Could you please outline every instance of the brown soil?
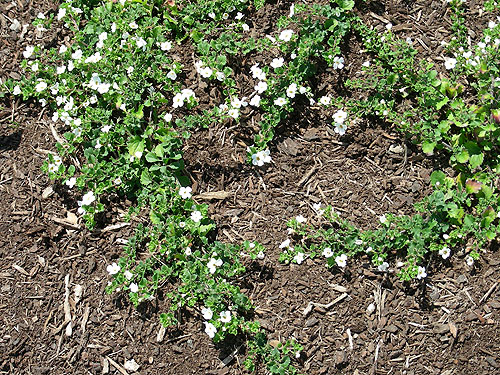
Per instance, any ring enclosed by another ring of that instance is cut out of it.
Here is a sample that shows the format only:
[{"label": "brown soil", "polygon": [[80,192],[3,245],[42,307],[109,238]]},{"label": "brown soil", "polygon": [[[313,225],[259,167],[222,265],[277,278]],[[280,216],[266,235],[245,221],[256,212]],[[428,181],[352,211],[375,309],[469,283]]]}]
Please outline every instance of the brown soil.
[{"label": "brown soil", "polygon": [[[260,171],[244,162],[249,137],[229,123],[194,133],[185,146],[184,155],[195,194],[222,190],[232,193],[228,199],[209,202],[211,216],[218,224],[218,240],[240,243],[243,239],[260,241],[269,249],[260,269],[249,271],[245,286],[255,305],[257,317],[273,339],[296,338],[305,348],[296,365],[305,374],[500,374],[500,252],[489,248],[472,273],[462,258],[457,256],[438,269],[431,269],[425,284],[403,285],[393,273],[381,275],[363,258],[353,261],[343,273],[328,271],[321,260],[306,260],[301,266],[278,263],[279,243],[286,238],[286,221],[299,214],[313,218],[312,203],[330,203],[345,217],[363,228],[375,227],[378,216],[386,212],[412,214],[412,204],[427,194],[429,177],[435,160],[426,159],[397,132],[382,125],[363,123],[349,129],[347,136],[339,138],[314,110],[293,115],[301,120],[281,129],[271,147],[273,164]],[[165,337],[158,342],[159,324],[155,305],[137,311],[120,295],[108,296],[104,292],[108,277],[105,266],[121,255],[121,243],[132,234],[134,224],[109,230],[109,225],[122,223],[120,215],[126,202],[115,203],[101,229],[91,232],[68,220],[66,209],[73,209],[64,188],[53,186],[39,167],[55,143],[38,105],[5,99],[0,105],[0,233],[0,354],[0,374],[119,374],[115,366],[133,358],[140,366],[140,374],[241,374],[244,348],[237,342],[217,347],[210,342],[197,318],[187,316],[176,330],[167,330]],[[368,2],[361,12],[366,21],[383,28],[386,19],[421,45],[422,55],[442,65],[439,41],[450,33],[443,2],[421,0],[414,2]],[[2,15],[27,24],[41,11],[55,10],[56,6],[44,0],[22,0],[0,4],[1,40],[0,79],[18,74],[19,54],[28,43],[50,44],[57,33],[36,41],[31,28],[22,40],[9,29],[10,21]],[[70,338],[61,329],[64,317],[65,278],[68,274],[71,294],[77,283],[84,288],[81,302],[70,301],[74,329]],[[310,301],[326,305],[347,293],[330,308],[314,307],[310,313],[303,314]],[[265,7],[262,18],[289,7],[289,2],[281,2],[280,8]],[[475,17],[475,32],[489,20]],[[237,354],[227,367],[221,363],[234,350]],[[380,308],[368,314],[367,305],[378,301]],[[402,145],[403,153],[390,152],[391,145]],[[477,5],[470,4],[472,14],[477,15]],[[360,65],[360,59],[347,70]]]}]

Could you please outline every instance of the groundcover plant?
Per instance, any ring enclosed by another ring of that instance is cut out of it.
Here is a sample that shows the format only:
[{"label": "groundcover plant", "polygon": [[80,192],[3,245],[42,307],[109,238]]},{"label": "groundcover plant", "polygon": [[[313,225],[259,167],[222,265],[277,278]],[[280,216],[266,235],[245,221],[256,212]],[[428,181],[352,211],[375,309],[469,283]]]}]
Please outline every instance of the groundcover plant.
[{"label": "groundcover plant", "polygon": [[[244,365],[252,372],[262,363],[272,374],[296,374],[303,347],[293,337],[271,342],[255,316],[255,307],[238,283],[252,265],[263,261],[267,249],[257,241],[244,240],[240,245],[222,243],[215,238],[216,226],[208,214],[208,206],[193,199],[191,183],[184,167],[182,148],[192,132],[221,122],[241,127],[251,124],[253,142],[246,145],[246,163],[266,174],[266,166],[273,161],[272,147],[277,128],[291,119],[300,107],[310,107],[331,119],[332,132],[342,139],[351,124],[367,119],[395,127],[424,154],[445,157],[452,168],[431,172],[432,192],[415,206],[416,215],[381,215],[375,230],[361,230],[326,202],[314,204],[315,218],[298,215],[289,222],[288,239],[280,244],[282,262],[301,264],[306,258],[323,257],[328,267],[344,270],[354,256],[367,256],[377,272],[395,271],[405,282],[424,283],[432,268],[451,257],[461,256],[471,270],[500,229],[500,205],[498,186],[500,134],[499,73],[500,20],[493,16],[498,4],[486,1],[483,11],[492,13],[491,21],[475,45],[467,38],[464,22],[466,4],[457,0],[448,3],[454,37],[445,45],[442,67],[420,58],[412,40],[401,40],[395,35],[389,22],[383,30],[372,29],[359,17],[353,1],[292,3],[266,36],[252,31],[252,17],[265,2],[244,0],[180,1],[72,1],[62,2],[58,12],[37,18],[34,24],[39,31],[61,24],[72,36],[70,42],[47,48],[35,45],[22,50],[24,78],[4,83],[2,95],[34,99],[51,115],[51,131],[57,141],[57,153],[49,153],[42,169],[77,198],[77,211],[90,230],[96,227],[108,196],[127,198],[133,202],[127,216],[143,218],[128,241],[121,258],[107,266],[110,280],[106,290],[110,293],[126,293],[135,306],[154,300],[165,285],[171,285],[168,293],[169,309],[158,316],[165,328],[178,325],[182,310],[195,311],[209,340],[218,342],[244,336],[247,351]],[[350,58],[348,45],[355,38],[362,46],[366,59],[357,78],[342,75]],[[345,95],[323,89],[316,76],[325,66],[339,81]],[[207,87],[213,96],[209,101],[199,96]],[[192,55],[190,66],[178,56]],[[243,70],[251,80],[239,80]]]}]

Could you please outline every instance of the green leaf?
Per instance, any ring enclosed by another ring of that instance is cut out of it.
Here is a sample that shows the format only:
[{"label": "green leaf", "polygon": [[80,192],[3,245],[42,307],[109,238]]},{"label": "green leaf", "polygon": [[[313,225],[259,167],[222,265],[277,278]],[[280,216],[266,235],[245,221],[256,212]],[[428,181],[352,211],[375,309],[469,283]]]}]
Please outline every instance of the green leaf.
[{"label": "green leaf", "polygon": [[442,185],[444,184],[446,177],[446,176],[444,173],[444,172],[438,170],[433,172],[432,173],[430,177],[431,184],[434,186],[438,182]]},{"label": "green leaf", "polygon": [[148,152],[145,157],[148,162],[152,163],[162,160],[158,158],[155,153],[151,152]]},{"label": "green leaf", "polygon": [[422,150],[425,154],[430,155],[434,154],[433,153],[433,151],[436,145],[436,142],[434,142],[424,141],[422,144]]},{"label": "green leaf", "polygon": [[437,103],[436,104],[436,109],[439,110],[445,105],[449,102],[449,98],[448,97],[444,97],[442,100]]},{"label": "green leaf", "polygon": [[129,141],[128,146],[128,150],[130,155],[134,156],[136,152],[143,152],[145,147],[144,141],[141,137],[137,136],[135,136]]},{"label": "green leaf", "polygon": [[151,184],[152,180],[148,170],[146,169],[144,169],[141,174],[141,179],[140,177],[141,184],[148,186],[147,185]]},{"label": "green leaf", "polygon": [[163,218],[162,217],[161,215],[157,213],[153,210],[151,210],[150,213],[150,219],[153,224],[157,225],[161,223]]},{"label": "green leaf", "polygon": [[482,153],[480,154],[471,155],[470,157],[469,164],[470,165],[472,169],[474,169],[478,167],[482,164],[484,159],[484,155]]},{"label": "green leaf", "polygon": [[469,154],[467,150],[465,149],[463,149],[455,155],[456,159],[459,163],[466,163],[469,159]]}]

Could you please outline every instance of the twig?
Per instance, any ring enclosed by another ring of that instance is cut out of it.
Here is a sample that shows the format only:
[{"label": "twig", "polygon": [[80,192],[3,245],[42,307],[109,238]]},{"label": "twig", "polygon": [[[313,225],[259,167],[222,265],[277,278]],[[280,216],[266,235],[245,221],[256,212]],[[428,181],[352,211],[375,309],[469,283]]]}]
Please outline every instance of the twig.
[{"label": "twig", "polygon": [[499,282],[498,281],[494,283],[490,288],[483,296],[479,301],[478,304],[481,304],[482,302],[487,300],[489,296],[490,296],[497,286],[498,286]]},{"label": "twig", "polygon": [[353,350],[354,346],[353,345],[353,338],[351,334],[351,330],[348,328],[346,331],[346,332],[348,336],[349,346],[350,350]]},{"label": "twig", "polygon": [[110,363],[112,365],[122,374],[125,375],[129,375],[127,371],[121,366],[116,362],[108,356],[106,356],[106,358]]},{"label": "twig", "polygon": [[316,169],[316,165],[314,165],[304,176],[298,183],[298,185],[299,187],[303,185],[315,171]]},{"label": "twig", "polygon": [[337,303],[341,301],[347,297],[349,295],[346,293],[344,293],[331,302],[327,304],[316,303],[314,302],[309,302],[307,306],[303,311],[303,315],[306,316],[311,312],[313,307],[318,307],[326,309],[328,309]]}]

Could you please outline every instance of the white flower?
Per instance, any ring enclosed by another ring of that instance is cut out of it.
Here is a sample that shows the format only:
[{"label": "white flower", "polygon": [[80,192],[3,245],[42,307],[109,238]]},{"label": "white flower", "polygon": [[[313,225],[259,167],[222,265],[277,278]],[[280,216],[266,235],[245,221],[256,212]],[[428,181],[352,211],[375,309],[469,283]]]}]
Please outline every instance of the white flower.
[{"label": "white flower", "polygon": [[304,253],[300,252],[298,253],[297,254],[293,259],[295,260],[297,264],[301,264],[303,262],[304,258]]},{"label": "white flower", "polygon": [[466,264],[469,266],[473,266],[474,262],[474,260],[471,256],[467,256],[466,259]]},{"label": "white flower", "polygon": [[147,44],[147,42],[141,37],[137,39],[136,40],[136,44],[137,48],[145,48],[145,47]]},{"label": "white flower", "polygon": [[297,223],[302,224],[306,222],[308,220],[301,215],[297,215],[299,216],[296,216],[295,221],[296,219]]},{"label": "white flower", "polygon": [[35,47],[33,46],[27,46],[24,52],[23,53],[24,58],[28,59],[29,58],[31,57],[34,52]]},{"label": "white flower", "polygon": [[192,251],[190,247],[186,247],[185,251],[185,255],[188,256],[192,255]]},{"label": "white flower", "polygon": [[265,255],[263,251],[261,251],[257,254],[257,258],[260,259],[264,259]]},{"label": "white flower", "polygon": [[39,68],[39,64],[37,63],[33,63],[31,66],[31,68],[33,72],[37,72]]},{"label": "white flower", "polygon": [[211,309],[209,308],[204,308],[206,307],[202,308],[201,312],[204,319],[208,320],[212,319],[213,315],[213,313]]},{"label": "white flower", "polygon": [[290,41],[293,35],[293,30],[284,30],[280,33],[279,38],[279,39],[285,42],[286,42]]},{"label": "white flower", "polygon": [[64,53],[69,49],[65,46],[67,45],[62,44],[64,45],[61,45],[59,49],[59,53],[62,54]]},{"label": "white flower", "polygon": [[186,224],[185,222],[181,221],[180,223],[179,221],[179,226],[180,228],[184,228]]},{"label": "white flower", "polygon": [[223,82],[225,78],[225,74],[222,72],[218,71],[217,73],[216,71],[216,78],[217,80],[222,82],[222,80]]},{"label": "white flower", "polygon": [[252,155],[252,164],[258,166],[263,166],[265,162],[266,163],[270,163],[271,161],[270,152],[267,148],[265,151],[260,151]]},{"label": "white flower", "polygon": [[114,179],[113,182],[115,185],[119,185],[123,182],[122,181],[120,177],[118,177]]},{"label": "white flower", "polygon": [[289,18],[293,17],[295,13],[295,8],[293,3],[290,7],[289,14],[288,18],[289,16]]},{"label": "white flower", "polygon": [[134,30],[138,28],[138,26],[136,22],[135,21],[130,23],[129,22],[129,26],[131,29],[135,29]]},{"label": "white flower", "polygon": [[21,89],[19,85],[16,85],[13,90],[13,95],[20,95],[22,93]]},{"label": "white flower", "polygon": [[330,96],[326,95],[327,96],[322,96],[319,101],[320,104],[325,105],[325,106],[330,104],[331,103],[331,99]]},{"label": "white flower", "polygon": [[292,82],[286,91],[287,96],[290,98],[294,98],[297,92],[297,86],[294,82],[293,84]]},{"label": "white flower", "polygon": [[192,194],[191,195],[192,189],[191,187],[181,187],[179,190],[179,195],[184,199],[186,199],[191,198]]},{"label": "white flower", "polygon": [[57,18],[59,21],[63,18],[65,17],[66,13],[66,9],[64,8],[59,8],[58,15],[57,13]]},{"label": "white flower", "polygon": [[386,272],[389,267],[389,264],[386,262],[384,262],[378,266],[378,270],[382,272]]},{"label": "white flower", "polygon": [[183,93],[177,93],[173,98],[173,108],[175,108],[182,107],[184,103],[184,98],[182,94]]},{"label": "white flower", "polygon": [[137,293],[139,289],[137,284],[135,283],[131,283],[129,286],[131,292],[133,293]]},{"label": "white flower", "polygon": [[241,25],[243,30],[243,31],[248,32],[250,28],[249,25],[248,25],[245,23]]},{"label": "white flower", "polygon": [[129,75],[129,76],[133,73],[134,69],[134,68],[133,66],[129,66],[127,69],[127,75]]},{"label": "white flower", "polygon": [[170,80],[175,80],[177,77],[177,73],[176,75],[175,71],[172,70],[167,73],[167,78],[172,79]]},{"label": "white flower", "polygon": [[251,67],[252,77],[254,78],[263,81],[266,79],[266,76],[262,69],[257,66],[260,64],[255,64]]},{"label": "white flower", "polygon": [[113,22],[111,26],[111,32],[114,33],[116,32],[117,26],[115,22]]},{"label": "white flower", "polygon": [[52,163],[48,165],[48,169],[49,173],[56,173],[58,170],[58,166],[55,164]]},{"label": "white flower", "polygon": [[128,270],[127,269],[124,273],[124,275],[127,280],[131,280],[133,277],[133,273]]},{"label": "white flower", "polygon": [[223,13],[222,17],[225,21],[226,20],[229,18],[229,14],[227,13]]},{"label": "white flower", "polygon": [[325,210],[321,208],[321,203],[315,203],[314,205],[313,203],[313,208],[319,215],[323,215],[324,211]]},{"label": "white flower", "polygon": [[235,108],[233,108],[228,111],[228,115],[233,118],[236,119],[239,117],[239,110]]},{"label": "white flower", "polygon": [[335,123],[335,127],[334,129],[335,133],[340,134],[338,135],[342,136],[346,133],[347,127],[347,125],[342,123]]},{"label": "white flower", "polygon": [[120,271],[120,267],[117,263],[113,262],[112,264],[108,265],[106,269],[109,274],[112,275],[116,274]]},{"label": "white flower", "polygon": [[424,267],[418,266],[417,275],[417,279],[419,279],[419,280],[424,278],[428,276],[427,275],[426,271]]},{"label": "white flower", "polygon": [[387,25],[385,26],[388,31],[391,30],[393,25],[391,24],[393,23],[387,23],[389,24],[385,24]]},{"label": "white flower", "polygon": [[211,274],[215,273],[216,269],[221,266],[223,262],[222,261],[221,259],[217,259],[211,258],[207,264],[208,269],[209,267],[209,271]]},{"label": "white flower", "polygon": [[347,255],[346,254],[342,254],[342,255],[336,257],[335,260],[336,263],[338,267],[342,267],[342,268],[346,266],[347,259]]},{"label": "white flower", "polygon": [[457,60],[454,58],[445,57],[444,60],[445,60],[444,65],[445,63],[445,68],[448,70],[450,70],[454,68],[456,64]]},{"label": "white flower", "polygon": [[280,97],[274,100],[274,104],[281,107],[282,106],[286,104],[287,102],[287,101],[284,97]]},{"label": "white flower", "polygon": [[258,107],[260,106],[261,97],[259,95],[255,95],[250,101],[249,103],[251,106]]},{"label": "white flower", "polygon": [[66,181],[65,184],[67,186],[71,189],[76,183],[76,178],[74,177],[72,177]]},{"label": "white flower", "polygon": [[220,313],[220,318],[219,320],[223,323],[229,323],[231,320],[231,312],[229,311],[224,311]]},{"label": "white flower", "polygon": [[106,125],[101,128],[101,132],[105,133],[109,133],[110,130],[112,126],[110,125]]},{"label": "white flower", "polygon": [[335,56],[333,60],[333,68],[335,69],[339,69],[339,70],[343,68],[344,66],[344,58],[342,57]]},{"label": "white flower", "polygon": [[160,47],[162,51],[167,51],[171,49],[172,47],[172,43],[169,41],[165,41],[160,44]]},{"label": "white flower", "polygon": [[59,74],[63,74],[66,70],[66,66],[64,65],[61,66],[56,68],[56,74],[61,75]]},{"label": "white flower", "polygon": [[338,110],[333,116],[334,122],[337,123],[344,123],[344,122],[347,117],[347,112],[346,112],[342,110]]},{"label": "white flower", "polygon": [[451,250],[447,247],[443,247],[443,248],[439,250],[439,255],[441,255],[443,259],[447,259],[450,255],[451,254]]},{"label": "white flower", "polygon": [[167,122],[170,122],[172,119],[172,114],[168,113],[167,112],[164,116],[164,120]]},{"label": "white flower", "polygon": [[102,146],[99,139],[97,139],[96,143],[94,147],[96,148],[94,149],[100,149]]},{"label": "white flower", "polygon": [[279,246],[280,249],[286,248],[287,249],[291,248],[290,247],[290,239],[286,239],[286,240],[282,242]]},{"label": "white flower", "polygon": [[35,86],[35,90],[38,92],[44,91],[47,87],[47,83],[43,81],[41,81]]},{"label": "white flower", "polygon": [[264,81],[259,81],[257,85],[254,87],[255,91],[261,94],[267,90],[268,86],[266,82]]},{"label": "white flower", "polygon": [[92,204],[95,200],[95,196],[93,192],[92,191],[88,191],[82,198],[82,202],[81,200],[82,205],[88,205]]},{"label": "white flower", "polygon": [[235,17],[236,20],[240,20],[245,16],[240,12],[239,11]]},{"label": "white flower", "polygon": [[204,67],[199,70],[200,75],[204,78],[210,78],[213,72],[213,70],[209,67]]},{"label": "white flower", "polygon": [[12,23],[10,27],[9,26],[10,30],[15,31],[19,31],[17,30],[21,29],[21,24],[17,19],[13,19],[15,20],[12,20]]},{"label": "white flower", "polygon": [[329,258],[333,256],[333,252],[330,247],[326,247],[321,254],[327,258]]},{"label": "white flower", "polygon": [[191,213],[191,220],[192,220],[197,223],[198,222],[202,219],[203,216],[202,215],[200,211],[196,210]]},{"label": "white flower", "polygon": [[380,217],[379,215],[379,220],[381,224],[385,224],[387,221],[387,219],[385,215],[381,215]]},{"label": "white flower", "polygon": [[191,98],[192,96],[194,99],[195,95],[195,94],[193,90],[189,89],[183,89],[182,91],[181,89],[182,98],[185,100],[187,100]]},{"label": "white flower", "polygon": [[274,58],[271,63],[270,65],[275,69],[282,67],[284,64],[284,58]]},{"label": "white flower", "polygon": [[68,63],[68,65],[67,70],[71,72],[74,68],[74,64],[72,60],[71,59]]},{"label": "white flower", "polygon": [[71,56],[73,60],[77,60],[77,61],[81,59],[83,55],[83,54],[82,50],[79,49],[74,52],[73,52]]},{"label": "white flower", "polygon": [[217,329],[216,328],[212,323],[206,322],[205,323],[205,332],[210,338],[214,338],[215,334],[217,333]]}]

